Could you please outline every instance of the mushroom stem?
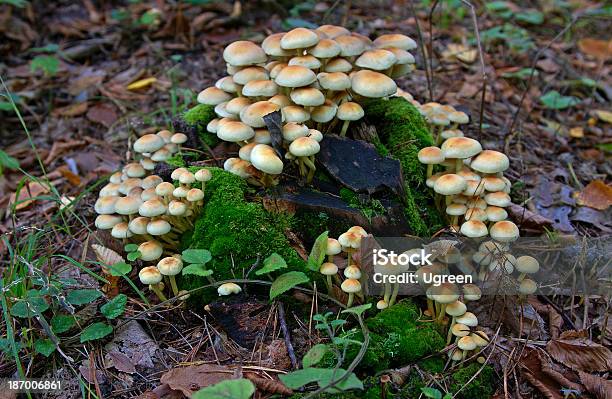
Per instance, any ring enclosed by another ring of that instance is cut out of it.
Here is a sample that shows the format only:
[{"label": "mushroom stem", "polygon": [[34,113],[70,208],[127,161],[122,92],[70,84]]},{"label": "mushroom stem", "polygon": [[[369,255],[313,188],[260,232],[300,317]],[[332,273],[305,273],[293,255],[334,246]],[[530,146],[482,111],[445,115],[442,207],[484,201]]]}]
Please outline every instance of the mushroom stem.
[{"label": "mushroom stem", "polygon": [[349,293],[348,296],[347,304],[347,308],[350,308],[352,306],[354,298],[354,293]]},{"label": "mushroom stem", "polygon": [[452,339],[453,334],[452,333],[452,329],[456,322],[456,317],[454,316],[453,315],[451,323],[448,329],[446,346],[447,345],[449,345]]},{"label": "mushroom stem", "polygon": [[331,275],[327,275],[326,278],[326,282],[329,295],[333,297],[334,296],[333,293],[332,279]]},{"label": "mushroom stem", "polygon": [[453,215],[451,219],[451,224],[452,226],[457,225],[458,221],[458,217],[460,216],[457,215]]},{"label": "mushroom stem", "polygon": [[463,160],[461,158],[457,158],[455,161],[455,165],[456,173],[462,172],[461,171],[463,167]]},{"label": "mushroom stem", "polygon": [[155,293],[159,299],[163,302],[167,301],[167,299],[163,293],[159,288],[158,285],[149,285],[149,289]]},{"label": "mushroom stem", "polygon": [[392,286],[391,285],[389,282],[385,281],[384,296],[384,301],[388,304],[390,299],[391,291]]},{"label": "mushroom stem", "polygon": [[310,157],[304,157],[303,160],[304,164],[309,168],[309,172],[307,174],[307,183],[311,182],[314,176],[315,170],[316,172],[316,167],[313,161],[314,157],[314,155]]},{"label": "mushroom stem", "polygon": [[172,276],[168,276],[172,290],[175,296],[177,296],[179,291],[177,285],[176,281],[175,276],[171,275]]},{"label": "mushroom stem", "polygon": [[445,203],[447,207],[452,203],[453,196],[451,195],[449,195],[445,197]]},{"label": "mushroom stem", "polygon": [[518,282],[520,282],[525,278],[526,274],[527,273],[520,273],[517,279]]},{"label": "mushroom stem", "polygon": [[346,132],[348,128],[350,121],[346,120],[343,123],[342,130],[341,128],[340,136],[344,137],[346,136]]},{"label": "mushroom stem", "polygon": [[427,307],[429,311],[433,321],[434,318],[435,320],[436,315],[433,302],[432,301],[430,298],[427,298]]},{"label": "mushroom stem", "polygon": [[304,164],[304,160],[302,157],[298,157],[298,161],[300,176],[306,176],[307,174],[307,172]]},{"label": "mushroom stem", "polygon": [[431,164],[428,164],[427,167],[427,178],[431,177],[433,172],[433,166],[435,165]]},{"label": "mushroom stem", "polygon": [[440,312],[438,313],[436,321],[439,323],[440,323],[443,321],[446,309],[447,304],[442,303],[441,305],[440,303]]},{"label": "mushroom stem", "polygon": [[350,266],[352,265],[352,250],[351,248],[347,248],[346,250],[347,254],[347,265]]},{"label": "mushroom stem", "polygon": [[393,291],[390,299],[388,303],[389,305],[387,306],[391,307],[395,302],[396,301],[399,290],[399,284],[397,281],[393,286]]},{"label": "mushroom stem", "polygon": [[334,258],[334,255],[327,255],[328,262],[333,263],[335,262],[333,262]]}]

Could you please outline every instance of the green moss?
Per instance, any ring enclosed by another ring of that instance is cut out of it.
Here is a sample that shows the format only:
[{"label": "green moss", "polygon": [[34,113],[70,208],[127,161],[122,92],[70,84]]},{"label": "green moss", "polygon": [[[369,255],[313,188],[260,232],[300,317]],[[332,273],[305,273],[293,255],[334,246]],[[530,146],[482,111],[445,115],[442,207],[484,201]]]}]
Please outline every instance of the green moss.
[{"label": "green moss", "polygon": [[200,139],[209,146],[212,147],[218,143],[218,138],[213,134],[207,133],[206,127],[209,122],[216,117],[213,106],[203,104],[199,104],[185,112],[183,115],[184,122],[195,127]]},{"label": "green moss", "polygon": [[181,155],[177,153],[165,161],[167,164],[176,168],[183,167],[187,166],[186,165],[185,161]]},{"label": "green moss", "polygon": [[402,167],[405,186],[405,195],[403,199],[407,221],[415,234],[423,237],[429,236],[443,225],[441,217],[435,207],[430,191],[425,185],[425,178],[426,170],[425,166],[419,163],[417,156],[419,150],[424,147],[433,145],[433,139],[423,119],[416,108],[404,99],[399,97],[388,100],[376,100],[368,101],[364,107],[368,119],[375,124],[381,141],[378,145],[379,152],[387,150],[390,155],[399,160]]},{"label": "green moss", "polygon": [[364,201],[360,198],[358,194],[351,190],[346,188],[340,188],[340,197],[351,207],[359,210],[366,219],[371,223],[371,221],[374,216],[384,215],[386,212],[386,210],[382,203],[377,199],[369,199]]},{"label": "green moss", "polygon": [[[409,299],[405,299],[393,306],[380,312],[375,316],[367,319],[366,324],[369,330],[370,342],[368,349],[360,364],[358,370],[366,372],[378,372],[386,369],[403,366],[415,362],[424,357],[437,352],[444,347],[444,340],[431,323],[422,323],[417,320],[419,316],[418,309]],[[356,356],[361,347],[354,345],[348,348],[346,356],[345,365],[351,362]],[[363,336],[360,330],[353,329],[347,332],[343,336],[363,342]],[[333,362],[333,358],[325,360]]]},{"label": "green moss", "polygon": [[[248,201],[245,197],[249,190],[244,180],[237,176],[216,168],[209,168],[213,177],[205,186],[205,200],[201,215],[196,223],[190,244],[190,248],[206,248],[212,253],[213,258],[207,266],[214,271],[213,277],[217,280],[242,277],[244,269],[250,268],[259,256],[262,260],[275,251],[283,257],[291,270],[305,270],[304,262],[290,245],[285,235],[285,230],[290,226],[290,219],[287,215],[270,213],[264,209],[261,203]],[[187,282],[190,288],[203,284],[206,280],[189,278]]]},{"label": "green moss", "polygon": [[482,370],[475,379],[467,384],[470,380],[480,369],[483,366],[477,363],[473,363],[453,373],[450,388],[451,393],[459,393],[457,397],[466,399],[477,398],[490,398],[494,392],[494,372],[491,366],[485,365]]},{"label": "green moss", "polygon": [[430,357],[422,360],[418,362],[419,367],[428,372],[434,374],[442,373],[444,369],[445,363],[445,359],[438,356],[433,356],[435,357]]}]

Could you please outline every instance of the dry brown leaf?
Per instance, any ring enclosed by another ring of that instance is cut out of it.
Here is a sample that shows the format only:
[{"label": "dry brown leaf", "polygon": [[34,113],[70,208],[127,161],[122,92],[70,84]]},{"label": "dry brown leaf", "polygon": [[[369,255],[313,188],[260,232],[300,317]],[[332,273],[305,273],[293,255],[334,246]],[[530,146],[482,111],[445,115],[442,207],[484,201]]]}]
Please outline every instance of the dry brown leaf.
[{"label": "dry brown leaf", "polygon": [[41,184],[37,182],[30,182],[20,189],[18,197],[16,192],[12,194],[9,200],[9,204],[16,204],[15,206],[16,212],[24,209],[31,205],[36,198],[49,192],[49,187]]},{"label": "dry brown leaf", "polygon": [[558,338],[560,334],[561,330],[561,326],[563,325],[563,320],[561,316],[555,309],[553,306],[549,305],[542,304],[538,299],[534,297],[530,297],[528,301],[536,310],[539,313],[543,316],[548,316],[548,321],[550,332],[551,338]]},{"label": "dry brown leaf", "polygon": [[601,40],[589,38],[585,38],[578,41],[578,46],[581,52],[599,59],[609,59],[612,55],[612,40]]},{"label": "dry brown leaf", "polygon": [[101,245],[95,244],[90,245],[94,251],[99,262],[107,266],[110,266],[121,262],[125,262],[124,258],[115,251],[111,249]]},{"label": "dry brown leaf", "polygon": [[276,380],[258,377],[255,373],[245,373],[245,377],[252,381],[259,390],[262,391],[274,394],[278,394],[288,396],[292,395],[293,391],[287,387],[281,382]]},{"label": "dry brown leaf", "polygon": [[542,365],[544,361],[540,355],[539,350],[535,349],[526,349],[519,363],[522,369],[522,375],[545,397],[549,399],[564,399],[560,392],[558,382],[542,371]]},{"label": "dry brown leaf", "polygon": [[580,370],[588,372],[601,371],[607,371],[612,369],[612,353],[609,349],[586,338],[582,332],[578,331],[566,331],[561,334],[559,338],[549,341],[547,345],[547,351],[555,360],[562,364],[575,370]]},{"label": "dry brown leaf", "polygon": [[578,204],[600,210],[605,210],[612,205],[612,187],[601,180],[594,180],[587,185],[577,196],[576,199]]},{"label": "dry brown leaf", "polygon": [[58,108],[52,111],[52,115],[55,117],[73,117],[81,115],[88,111],[88,102],[83,102],[69,105],[64,107]]},{"label": "dry brown leaf", "polygon": [[574,127],[569,130],[570,136],[574,138],[583,138],[584,136],[584,129],[581,127]]},{"label": "dry brown leaf", "polygon": [[612,123],[612,112],[604,110],[595,110],[594,112],[598,119],[599,119],[608,123]]},{"label": "dry brown leaf", "polygon": [[578,373],[581,381],[584,386],[588,392],[592,394],[598,399],[612,399],[612,381],[602,378],[598,376],[579,371]]},{"label": "dry brown leaf", "polygon": [[92,121],[100,124],[108,128],[112,126],[118,118],[118,116],[114,106],[107,104],[101,103],[103,104],[98,104],[90,108],[89,109],[86,115],[88,119]]},{"label": "dry brown leaf", "polygon": [[234,378],[234,370],[226,366],[222,366],[211,364],[204,364],[200,365],[173,368],[162,375],[160,382],[169,386],[172,390],[182,392],[186,397],[190,398],[193,393],[203,388],[220,382],[226,380]]}]

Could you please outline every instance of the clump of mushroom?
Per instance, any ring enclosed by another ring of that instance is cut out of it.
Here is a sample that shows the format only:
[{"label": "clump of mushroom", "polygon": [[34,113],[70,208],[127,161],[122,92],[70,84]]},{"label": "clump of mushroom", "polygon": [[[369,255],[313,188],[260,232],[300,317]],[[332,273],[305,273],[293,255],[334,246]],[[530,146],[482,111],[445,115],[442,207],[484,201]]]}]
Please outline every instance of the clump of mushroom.
[{"label": "clump of mushroom", "polygon": [[[271,144],[270,135],[266,134],[264,116],[276,111],[281,111],[282,127],[287,160],[294,162],[301,176],[310,182],[315,172],[315,156],[319,151],[319,143],[325,135],[335,133],[345,137],[350,131],[350,126],[364,117],[364,111],[360,103],[367,98],[384,98],[399,94],[413,102],[412,96],[398,89],[394,79],[412,72],[415,61],[410,51],[416,49],[416,42],[407,36],[399,34],[382,35],[374,41],[338,26],[324,25],[316,29],[297,28],[285,33],[275,33],[265,38],[261,44],[242,40],[231,43],[223,50],[223,58],[227,66],[227,75],[199,93],[197,99],[199,103],[214,106],[218,118],[208,123],[207,130],[222,140],[236,143],[242,147],[252,144]],[[257,180],[266,187],[277,182],[269,177],[278,175],[283,171],[281,154],[275,153],[281,162],[276,162],[271,170],[266,163],[240,157],[249,164],[240,163],[240,167],[228,167],[228,171],[237,174],[255,184]],[[269,176],[262,180],[260,174]],[[245,170],[249,165],[253,169]]]}]

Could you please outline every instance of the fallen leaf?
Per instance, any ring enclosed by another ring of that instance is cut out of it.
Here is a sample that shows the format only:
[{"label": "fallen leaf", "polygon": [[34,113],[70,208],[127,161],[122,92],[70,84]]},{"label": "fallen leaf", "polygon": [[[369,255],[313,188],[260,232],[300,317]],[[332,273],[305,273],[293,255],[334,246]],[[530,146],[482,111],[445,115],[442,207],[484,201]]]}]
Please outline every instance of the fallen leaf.
[{"label": "fallen leaf", "polygon": [[601,180],[594,180],[587,185],[583,190],[576,195],[577,204],[600,210],[605,210],[612,205],[612,187]]},{"label": "fallen leaf", "polygon": [[16,192],[12,194],[9,200],[9,204],[15,204],[15,210],[17,211],[22,210],[26,208],[31,205],[34,200],[38,197],[49,192],[49,187],[48,187],[37,182],[30,182],[20,189],[18,197]]},{"label": "fallen leaf", "polygon": [[173,391],[179,391],[189,398],[191,398],[192,394],[205,387],[216,384],[222,381],[232,379],[234,375],[235,371],[227,366],[223,366],[212,364],[203,364],[199,365],[173,368],[168,371],[161,376],[160,381],[163,384],[167,384]]},{"label": "fallen leaf", "polygon": [[252,381],[259,390],[273,394],[277,394],[285,396],[289,396],[293,395],[293,391],[287,387],[281,382],[273,379],[266,378],[262,378],[258,376],[254,373],[245,373],[245,377]]},{"label": "fallen leaf", "polygon": [[115,251],[111,249],[101,245],[95,244],[90,245],[94,251],[98,260],[102,265],[102,269],[104,273],[109,274],[108,266],[111,266],[121,262],[125,262],[125,259]]},{"label": "fallen leaf", "polygon": [[580,51],[588,55],[601,59],[609,59],[612,55],[612,40],[601,40],[589,38],[585,38],[578,41],[578,47]]},{"label": "fallen leaf", "polygon": [[149,78],[147,78],[138,80],[128,85],[127,88],[129,90],[137,90],[148,87],[149,86],[158,81],[157,80],[157,79],[153,77]]},{"label": "fallen leaf", "polygon": [[119,118],[116,112],[114,107],[108,104],[97,104],[89,109],[86,115],[88,119],[92,121],[100,124],[108,128],[110,128],[114,122]]},{"label": "fallen leaf", "polygon": [[129,357],[122,353],[117,351],[110,351],[106,356],[106,368],[114,367],[116,369],[121,372],[131,374],[136,372],[136,368]]},{"label": "fallen leaf", "polygon": [[594,112],[598,119],[604,121],[608,123],[612,123],[612,112],[604,110],[595,110]]},{"label": "fallen leaf", "polygon": [[82,103],[72,104],[64,107],[58,108],[52,111],[52,115],[56,117],[61,117],[59,116],[68,117],[73,117],[81,115],[88,111],[88,103],[83,101]]},{"label": "fallen leaf", "polygon": [[604,346],[596,343],[587,338],[583,332],[571,330],[563,332],[558,339],[553,339],[547,343],[547,351],[557,361],[575,370],[579,370],[587,372],[602,371],[607,371],[612,369],[612,352]]},{"label": "fallen leaf", "polygon": [[552,60],[550,58],[546,58],[546,59],[541,60],[536,63],[536,66],[545,72],[552,73],[556,72],[559,70],[559,66]]},{"label": "fallen leaf", "polygon": [[581,127],[573,127],[575,128],[571,128],[569,131],[570,136],[574,138],[583,138],[584,136],[584,129]]},{"label": "fallen leaf", "polygon": [[476,59],[478,52],[476,49],[472,49],[462,44],[456,44],[452,43],[447,46],[447,49],[442,52],[442,56],[444,59],[451,60],[455,59],[469,64],[473,63]]},{"label": "fallen leaf", "polygon": [[598,376],[579,371],[578,373],[581,381],[584,386],[588,392],[593,394],[598,399],[608,399],[612,398],[612,381],[602,378]]},{"label": "fallen leaf", "polygon": [[542,395],[548,399],[564,399],[560,392],[558,383],[549,375],[543,372],[542,367],[544,362],[537,349],[526,349],[520,363],[522,370],[522,374]]}]

